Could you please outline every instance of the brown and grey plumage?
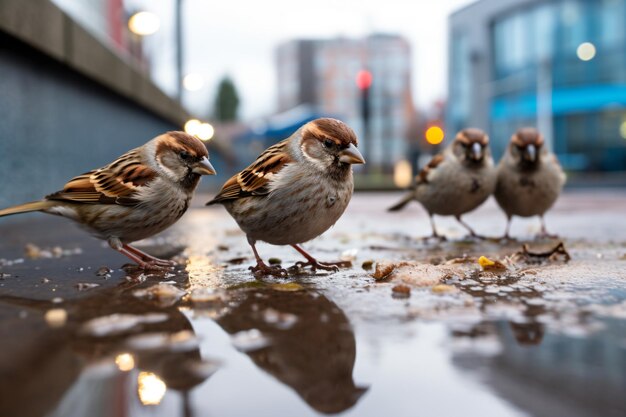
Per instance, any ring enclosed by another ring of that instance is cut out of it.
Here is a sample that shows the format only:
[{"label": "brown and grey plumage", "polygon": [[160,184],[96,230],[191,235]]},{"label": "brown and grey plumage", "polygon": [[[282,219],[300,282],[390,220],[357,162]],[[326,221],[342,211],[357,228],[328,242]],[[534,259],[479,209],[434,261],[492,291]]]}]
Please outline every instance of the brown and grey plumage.
[{"label": "brown and grey plumage", "polygon": [[173,224],[184,214],[201,175],[214,175],[215,171],[208,160],[208,153],[204,144],[196,138],[183,132],[169,132],[153,139],[142,146],[126,153],[104,167],[79,175],[68,182],[63,189],[47,196],[42,200],[0,210],[0,217],[15,214],[36,211],[57,215],[71,219],[100,239],[106,240],[112,248],[127,256],[142,267],[172,265],[169,261],[160,260],[131,247],[129,243],[149,237],[162,231]]},{"label": "brown and grey plumage", "polygon": [[433,233],[431,237],[442,238],[437,232],[434,222],[433,215],[454,216],[474,236],[479,236],[461,219],[462,215],[473,210],[486,201],[495,188],[496,176],[494,164],[489,147],[489,137],[480,129],[467,128],[459,132],[452,143],[445,149],[443,153],[435,156],[429,163],[416,177],[411,190],[400,202],[390,208],[389,211],[396,211],[401,209],[413,200],[420,202],[429,214]]},{"label": "brown and grey plumage", "polygon": [[517,131],[512,137],[509,145],[498,166],[498,177],[495,195],[496,200],[507,216],[507,225],[504,237],[508,238],[512,216],[528,217],[535,216],[541,216],[541,235],[549,236],[545,227],[544,214],[554,205],[567,179],[555,155],[544,146],[544,138],[535,128],[524,128]]},{"label": "brown and grey plumage", "polygon": [[298,246],[320,235],[330,228],[340,218],[350,201],[353,190],[352,164],[361,164],[365,161],[357,149],[357,138],[352,129],[339,120],[324,118],[307,123],[288,138],[268,148],[248,167],[228,180],[214,199],[206,205],[222,204],[245,232],[258,264],[252,269],[255,274],[286,274],[285,270],[267,267],[256,251],[255,242],[262,241],[276,245],[291,245],[306,258],[313,269],[336,269],[336,266],[320,263]]}]

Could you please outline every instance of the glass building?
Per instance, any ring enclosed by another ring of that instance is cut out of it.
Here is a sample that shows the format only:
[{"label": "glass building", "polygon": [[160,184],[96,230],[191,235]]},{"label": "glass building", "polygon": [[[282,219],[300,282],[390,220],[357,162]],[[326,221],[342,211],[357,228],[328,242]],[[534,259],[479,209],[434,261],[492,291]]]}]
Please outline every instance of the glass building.
[{"label": "glass building", "polygon": [[453,14],[450,19],[450,60],[448,118],[448,128],[455,131],[467,126],[475,126],[490,131],[495,155],[502,153],[512,133],[521,126],[537,126],[551,144],[566,169],[585,171],[613,171],[626,170],[626,0],[481,0]]}]

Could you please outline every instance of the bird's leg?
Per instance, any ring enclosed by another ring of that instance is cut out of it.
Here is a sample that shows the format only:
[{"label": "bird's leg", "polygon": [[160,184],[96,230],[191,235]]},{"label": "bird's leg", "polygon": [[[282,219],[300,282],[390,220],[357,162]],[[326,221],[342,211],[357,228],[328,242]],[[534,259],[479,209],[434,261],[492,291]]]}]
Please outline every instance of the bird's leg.
[{"label": "bird's leg", "polygon": [[505,233],[500,239],[500,240],[504,240],[508,241],[513,239],[511,237],[510,234],[510,228],[512,221],[512,216],[507,216],[507,223],[505,231]]},{"label": "bird's leg", "polygon": [[165,260],[157,258],[146,253],[128,244],[124,244],[123,247],[125,249],[141,258],[141,259],[147,263],[152,264],[159,266],[172,267],[177,265],[176,261],[169,260]]},{"label": "bird's leg", "polygon": [[538,233],[537,238],[543,238],[556,239],[560,237],[556,234],[552,234],[548,233],[545,223],[545,220],[543,216],[544,215],[540,216],[541,226],[541,230],[539,234]]},{"label": "bird's leg", "polygon": [[473,237],[479,239],[486,239],[486,237],[478,234],[466,223],[462,220],[460,215],[455,216],[455,217],[458,222],[469,231],[471,237]]},{"label": "bird's leg", "polygon": [[259,255],[255,246],[256,242],[248,237],[248,242],[252,249],[256,259],[257,263],[255,267],[248,267],[251,271],[256,277],[260,277],[270,275],[280,277],[288,277],[288,272],[284,269],[279,266],[269,266],[264,263],[262,259]]},{"label": "bird's leg", "polygon": [[298,245],[296,244],[290,245],[306,258],[308,262],[296,262],[295,267],[302,268],[310,266],[313,271],[315,271],[318,269],[332,271],[337,272],[341,266],[345,268],[352,266],[351,262],[347,261],[342,261],[327,263],[323,263],[319,262]]},{"label": "bird's leg", "polygon": [[138,265],[142,269],[161,269],[162,267],[158,265],[147,262],[140,256],[132,251],[128,250],[127,245],[122,244],[119,238],[112,237],[108,239],[108,243],[111,248],[117,251],[126,256]]},{"label": "bird's leg", "polygon": [[438,234],[436,228],[434,220],[434,216],[430,213],[429,212],[429,217],[431,225],[432,230],[432,234],[433,235],[422,238],[422,240],[427,241],[431,239],[433,239],[441,241],[445,241],[448,239],[444,236]]}]

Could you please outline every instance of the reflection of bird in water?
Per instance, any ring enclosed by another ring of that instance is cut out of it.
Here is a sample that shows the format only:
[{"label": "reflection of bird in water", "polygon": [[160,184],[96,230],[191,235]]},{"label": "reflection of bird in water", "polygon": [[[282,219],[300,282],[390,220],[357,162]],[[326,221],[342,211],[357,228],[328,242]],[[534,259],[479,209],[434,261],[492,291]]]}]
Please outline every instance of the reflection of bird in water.
[{"label": "reflection of bird in water", "polygon": [[[323,413],[338,413],[354,406],[361,396],[368,389],[355,386],[352,375],[356,353],[355,338],[347,318],[337,305],[324,296],[317,293],[303,291],[295,292],[265,291],[247,291],[236,307],[216,321],[222,328],[231,334],[255,328],[259,330],[271,340],[270,346],[257,350],[246,352],[256,365],[296,391],[296,393],[314,409]],[[283,325],[267,319],[268,313],[277,311],[287,315],[295,315],[298,320],[288,325]]]},{"label": "reflection of bird in water", "polygon": [[[143,285],[125,283],[114,288],[100,290],[81,298],[64,302],[61,306],[69,312],[69,319],[65,326],[57,329],[50,329],[45,326],[38,311],[44,312],[60,305],[47,301],[7,296],[0,296],[0,315],[4,324],[0,331],[0,337],[5,340],[0,358],[0,368],[5,374],[0,380],[0,416],[36,417],[46,415],[61,407],[70,406],[74,409],[94,409],[93,405],[127,407],[129,399],[126,388],[117,387],[125,381],[118,378],[97,379],[86,384],[83,376],[90,365],[115,356],[122,352],[132,352],[131,362],[138,371],[153,373],[170,389],[181,391],[183,398],[183,415],[191,415],[186,393],[207,379],[210,374],[197,346],[181,350],[172,349],[165,346],[148,349],[129,350],[127,344],[129,337],[150,334],[168,335],[186,333],[193,337],[193,328],[184,314],[175,306],[156,308],[151,304],[135,298],[131,293]],[[90,336],[81,332],[82,324],[89,320],[115,314],[144,315],[149,312],[163,314],[167,319],[154,323],[146,323],[126,332],[99,337]],[[24,319],[18,319],[15,307],[32,312]],[[125,374],[136,379],[137,371]]]}]

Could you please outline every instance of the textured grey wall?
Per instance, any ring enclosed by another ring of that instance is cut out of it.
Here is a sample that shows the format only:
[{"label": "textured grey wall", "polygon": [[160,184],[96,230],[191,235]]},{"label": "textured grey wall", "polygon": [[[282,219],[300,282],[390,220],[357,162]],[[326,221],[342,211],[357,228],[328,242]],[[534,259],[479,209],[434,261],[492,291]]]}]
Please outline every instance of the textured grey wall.
[{"label": "textured grey wall", "polygon": [[162,132],[179,128],[134,103],[77,74],[61,64],[0,36],[0,208],[40,198],[44,195],[59,189],[73,176],[106,164],[126,151],[143,143]]}]

